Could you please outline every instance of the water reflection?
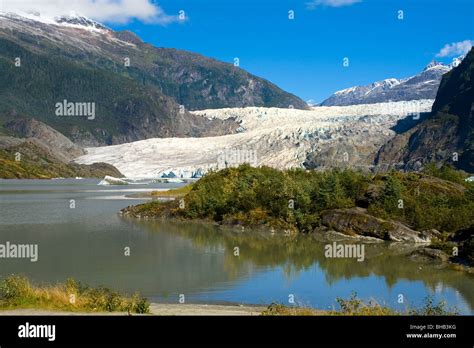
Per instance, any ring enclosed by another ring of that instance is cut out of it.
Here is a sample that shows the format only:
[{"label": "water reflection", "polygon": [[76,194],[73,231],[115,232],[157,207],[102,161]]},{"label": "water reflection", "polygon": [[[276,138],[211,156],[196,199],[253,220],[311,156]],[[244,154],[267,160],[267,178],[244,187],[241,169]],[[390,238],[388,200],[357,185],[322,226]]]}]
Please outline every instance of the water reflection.
[{"label": "water reflection", "polygon": [[[415,261],[408,256],[416,247],[412,245],[405,245],[397,243],[365,243],[365,258],[364,262],[358,262],[354,259],[329,259],[324,256],[324,243],[317,241],[311,236],[299,235],[290,237],[278,234],[271,234],[267,232],[251,231],[241,232],[234,229],[227,229],[203,223],[174,223],[159,221],[142,221],[138,222],[130,220],[130,223],[139,224],[152,233],[164,233],[177,235],[192,241],[194,247],[198,248],[205,252],[212,250],[224,250],[224,269],[233,277],[237,277],[242,267],[250,262],[259,269],[280,268],[288,279],[298,278],[302,272],[321,271],[329,287],[339,281],[375,276],[383,279],[389,292],[396,284],[420,281],[434,293],[441,293],[440,289],[455,288],[454,294],[463,298],[472,310],[474,306],[474,277],[464,272],[455,270],[444,264]],[[378,291],[384,292],[384,289],[373,289],[373,298],[383,298]],[[239,248],[240,257],[236,257],[233,252],[235,247]],[[373,285],[368,281],[367,288]]]},{"label": "water reflection", "polygon": [[[125,293],[140,292],[154,301],[177,302],[179,294],[186,294],[186,302],[227,302],[257,304],[267,304],[273,301],[285,303],[289,293],[294,294],[299,303],[319,308],[326,308],[334,304],[336,296],[347,297],[356,290],[362,298],[373,297],[399,309],[396,299],[399,293],[403,293],[407,299],[419,304],[427,294],[432,294],[438,299],[445,299],[450,306],[456,306],[464,313],[474,314],[474,281],[471,275],[445,267],[412,261],[406,255],[412,247],[376,243],[365,246],[365,262],[358,262],[353,259],[325,259],[324,244],[303,235],[289,237],[261,232],[225,231],[215,226],[196,223],[174,223],[159,221],[142,221],[120,218],[117,213],[126,206],[143,202],[143,200],[124,200],[117,188],[98,187],[96,181],[79,180],[47,181],[12,180],[0,182],[0,242],[39,244],[39,262],[33,263],[26,260],[0,259],[0,278],[15,273],[24,274],[36,282],[48,284],[65,281],[69,276],[93,286],[103,285]],[[144,190],[169,188],[169,185],[134,185],[125,189],[140,192]],[[131,256],[124,256],[124,247],[130,247]],[[76,209],[70,209],[68,202],[75,199]],[[239,257],[234,256],[234,247],[239,247]]]}]

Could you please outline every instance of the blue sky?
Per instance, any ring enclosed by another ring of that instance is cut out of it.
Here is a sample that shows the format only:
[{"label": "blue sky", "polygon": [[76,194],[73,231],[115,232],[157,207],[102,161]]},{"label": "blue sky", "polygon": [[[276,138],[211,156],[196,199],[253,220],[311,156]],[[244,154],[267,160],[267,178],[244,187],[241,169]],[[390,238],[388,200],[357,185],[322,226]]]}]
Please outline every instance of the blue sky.
[{"label": "blue sky", "polygon": [[[161,8],[167,16],[173,16],[184,9],[187,21],[156,21],[131,19],[127,24],[107,24],[115,29],[128,29],[134,31],[145,41],[160,47],[170,47],[187,50],[232,63],[234,57],[238,57],[242,68],[268,80],[306,100],[311,99],[321,101],[337,90],[390,77],[406,77],[417,73],[448,44],[474,39],[474,0],[316,0],[312,9],[308,5],[309,0],[162,0],[152,2]],[[446,57],[436,59],[449,63],[455,54],[452,49],[445,49]],[[293,10],[296,16],[292,21],[288,18],[288,10]],[[343,57],[349,58],[349,67],[343,67]],[[399,9],[403,11],[403,20],[397,18]]]}]

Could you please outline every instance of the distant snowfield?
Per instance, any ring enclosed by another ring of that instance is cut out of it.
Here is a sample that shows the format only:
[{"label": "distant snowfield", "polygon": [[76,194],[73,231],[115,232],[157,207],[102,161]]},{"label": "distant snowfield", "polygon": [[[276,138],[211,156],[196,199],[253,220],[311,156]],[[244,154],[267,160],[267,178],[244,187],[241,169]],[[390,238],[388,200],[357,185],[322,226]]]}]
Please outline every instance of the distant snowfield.
[{"label": "distant snowfield", "polygon": [[392,137],[395,133],[389,129],[395,125],[397,121],[417,112],[430,112],[434,100],[420,100],[411,102],[400,102],[346,106],[318,107],[307,110],[253,107],[205,110],[193,112],[203,117],[224,119],[233,118],[240,123],[239,133],[224,136],[200,138],[156,138],[118,145],[85,149],[87,154],[76,159],[76,163],[87,164],[103,162],[116,166],[126,177],[133,178],[181,177],[185,178],[198,177],[209,170],[246,162],[256,166],[265,165],[282,169],[302,166],[309,152],[318,152],[329,147],[336,147],[342,142],[364,147],[371,151]]}]

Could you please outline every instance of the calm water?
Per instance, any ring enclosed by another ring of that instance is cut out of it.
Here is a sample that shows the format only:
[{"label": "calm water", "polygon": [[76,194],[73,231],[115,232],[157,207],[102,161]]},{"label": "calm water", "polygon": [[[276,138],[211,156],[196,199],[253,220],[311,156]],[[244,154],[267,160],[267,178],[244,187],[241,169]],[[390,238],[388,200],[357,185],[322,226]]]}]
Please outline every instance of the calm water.
[{"label": "calm water", "polygon": [[[308,237],[287,237],[266,233],[226,231],[213,226],[194,223],[178,223],[148,222],[120,218],[117,213],[120,209],[144,201],[125,197],[130,194],[160,188],[176,188],[176,184],[130,185],[126,186],[97,186],[98,180],[70,180],[40,181],[0,180],[0,242],[38,244],[39,260],[35,263],[22,259],[0,259],[0,277],[20,273],[39,283],[64,282],[70,276],[93,286],[103,285],[125,293],[139,292],[153,301],[178,302],[179,294],[184,294],[187,302],[266,304],[273,302],[288,303],[289,294],[293,294],[297,304],[323,309],[337,307],[335,297],[348,297],[355,290],[362,299],[373,299],[401,310],[407,305],[420,306],[426,296],[431,295],[436,299],[443,299],[464,314],[474,314],[474,277],[462,272],[412,261],[404,255],[411,250],[399,245],[380,243],[367,244],[365,248],[366,258],[363,263],[350,259],[328,259],[324,257],[324,245]],[[404,294],[406,304],[397,304],[398,294]],[[240,247],[240,257],[234,256],[234,247]],[[130,247],[131,255],[126,257],[123,250]],[[70,208],[70,199],[75,200],[75,209]]]}]

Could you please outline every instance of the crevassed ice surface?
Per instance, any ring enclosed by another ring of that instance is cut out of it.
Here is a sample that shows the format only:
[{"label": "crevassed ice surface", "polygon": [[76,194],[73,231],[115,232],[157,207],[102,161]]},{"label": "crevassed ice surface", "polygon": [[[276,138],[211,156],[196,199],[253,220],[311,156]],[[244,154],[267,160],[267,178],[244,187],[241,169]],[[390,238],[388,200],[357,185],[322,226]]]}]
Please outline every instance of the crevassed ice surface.
[{"label": "crevassed ice surface", "polygon": [[165,174],[173,173],[179,177],[189,177],[218,167],[218,160],[222,153],[230,150],[245,151],[254,151],[256,155],[255,165],[266,165],[282,169],[302,166],[309,152],[316,151],[331,146],[335,146],[342,141],[358,144],[365,144],[374,151],[395,134],[391,129],[398,121],[414,113],[431,111],[433,100],[421,100],[386,103],[366,104],[349,106],[315,107],[310,110],[252,107],[205,110],[193,112],[204,117],[224,119],[234,118],[241,126],[236,134],[215,137],[195,138],[156,138],[118,145],[85,149],[87,154],[75,160],[79,163],[86,164],[104,162],[114,165],[127,177],[160,177]]}]

